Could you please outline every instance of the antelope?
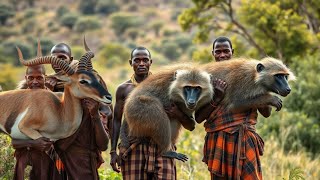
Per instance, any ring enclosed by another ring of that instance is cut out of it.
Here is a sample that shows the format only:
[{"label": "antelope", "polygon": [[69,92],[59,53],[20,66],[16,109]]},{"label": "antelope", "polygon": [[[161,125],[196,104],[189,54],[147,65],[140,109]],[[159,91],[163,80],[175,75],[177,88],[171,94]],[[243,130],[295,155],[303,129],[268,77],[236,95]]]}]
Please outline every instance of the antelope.
[{"label": "antelope", "polygon": [[[44,89],[34,90],[25,89],[21,90],[15,90],[0,92],[0,130],[8,134],[11,138],[18,139],[37,139],[41,137],[46,137],[52,140],[62,139],[72,135],[79,127],[82,119],[83,111],[81,104],[81,99],[87,98],[91,98],[99,102],[110,105],[112,100],[110,93],[100,84],[97,78],[92,71],[91,57],[93,59],[94,54],[88,47],[84,39],[85,48],[87,52],[80,58],[77,70],[71,68],[69,64],[63,60],[53,56],[39,56],[33,59],[26,61],[23,58],[21,50],[17,47],[20,62],[25,66],[29,66],[43,64],[54,64],[59,66],[66,74],[61,80],[65,81],[64,92],[62,95]],[[38,54],[39,52],[39,44],[38,46]]]}]

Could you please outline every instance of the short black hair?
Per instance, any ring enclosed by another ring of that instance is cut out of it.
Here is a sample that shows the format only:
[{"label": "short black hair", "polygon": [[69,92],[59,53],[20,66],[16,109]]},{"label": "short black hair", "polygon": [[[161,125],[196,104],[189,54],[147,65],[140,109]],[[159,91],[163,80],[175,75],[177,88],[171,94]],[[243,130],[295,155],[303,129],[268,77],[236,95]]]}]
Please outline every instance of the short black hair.
[{"label": "short black hair", "polygon": [[42,64],[38,64],[40,65],[27,66],[26,70],[26,74],[28,74],[29,69],[38,68],[40,68],[41,69],[43,74],[45,75],[46,73],[45,66]]},{"label": "short black hair", "polygon": [[229,38],[222,36],[221,36],[217,38],[213,41],[212,48],[213,49],[214,49],[215,43],[220,42],[218,43],[227,42],[225,41],[229,42],[231,48],[232,50],[232,44]]},{"label": "short black hair", "polygon": [[70,46],[64,43],[59,43],[55,45],[54,45],[51,50],[52,51],[50,51],[52,55],[54,49],[57,48],[66,47],[68,50],[70,54],[71,57],[72,54]]},{"label": "short black hair", "polygon": [[131,52],[131,60],[133,56],[133,52],[136,50],[147,50],[149,54],[150,59],[151,58],[151,54],[149,50],[147,48],[141,46],[135,47]]}]

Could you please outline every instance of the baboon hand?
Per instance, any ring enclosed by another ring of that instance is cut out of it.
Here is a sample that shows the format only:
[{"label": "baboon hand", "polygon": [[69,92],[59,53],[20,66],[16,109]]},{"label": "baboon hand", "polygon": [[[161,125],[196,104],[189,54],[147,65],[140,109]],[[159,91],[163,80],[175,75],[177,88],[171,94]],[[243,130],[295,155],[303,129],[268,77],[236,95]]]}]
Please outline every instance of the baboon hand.
[{"label": "baboon hand", "polygon": [[187,161],[188,159],[189,158],[185,155],[181,153],[178,153],[173,151],[169,151],[167,152],[166,152],[162,155],[163,157],[174,158],[183,162]]},{"label": "baboon hand", "polygon": [[276,111],[280,111],[282,107],[282,101],[279,97],[275,96],[274,95],[270,104],[272,106],[276,107]]}]

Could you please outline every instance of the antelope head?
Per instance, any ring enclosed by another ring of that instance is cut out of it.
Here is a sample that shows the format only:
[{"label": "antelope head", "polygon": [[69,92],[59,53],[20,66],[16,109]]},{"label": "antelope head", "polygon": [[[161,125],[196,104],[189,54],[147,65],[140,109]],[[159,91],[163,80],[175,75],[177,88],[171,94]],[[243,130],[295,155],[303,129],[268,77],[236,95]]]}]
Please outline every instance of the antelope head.
[{"label": "antelope head", "polygon": [[[21,50],[17,47],[20,62],[26,66],[30,66],[42,64],[54,64],[60,67],[66,74],[63,79],[59,79],[64,81],[65,90],[69,89],[71,94],[75,97],[81,99],[87,98],[91,98],[99,102],[107,104],[111,104],[112,100],[111,94],[107,91],[99,81],[97,77],[92,71],[92,65],[91,60],[94,56],[94,54],[88,47],[84,39],[85,48],[87,52],[80,58],[77,70],[72,69],[70,65],[65,61],[56,57],[52,56],[46,56],[40,57],[39,52],[37,58],[26,61],[23,58]],[[40,49],[39,44],[37,49]]]}]

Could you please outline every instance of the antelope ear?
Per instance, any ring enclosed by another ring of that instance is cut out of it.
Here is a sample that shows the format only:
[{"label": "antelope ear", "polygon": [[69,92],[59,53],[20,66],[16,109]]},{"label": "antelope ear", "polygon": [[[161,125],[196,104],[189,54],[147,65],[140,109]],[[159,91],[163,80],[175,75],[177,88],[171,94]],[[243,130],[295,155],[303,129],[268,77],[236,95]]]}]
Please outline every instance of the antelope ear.
[{"label": "antelope ear", "polygon": [[257,72],[260,72],[264,70],[265,68],[263,64],[260,63],[256,66]]}]

